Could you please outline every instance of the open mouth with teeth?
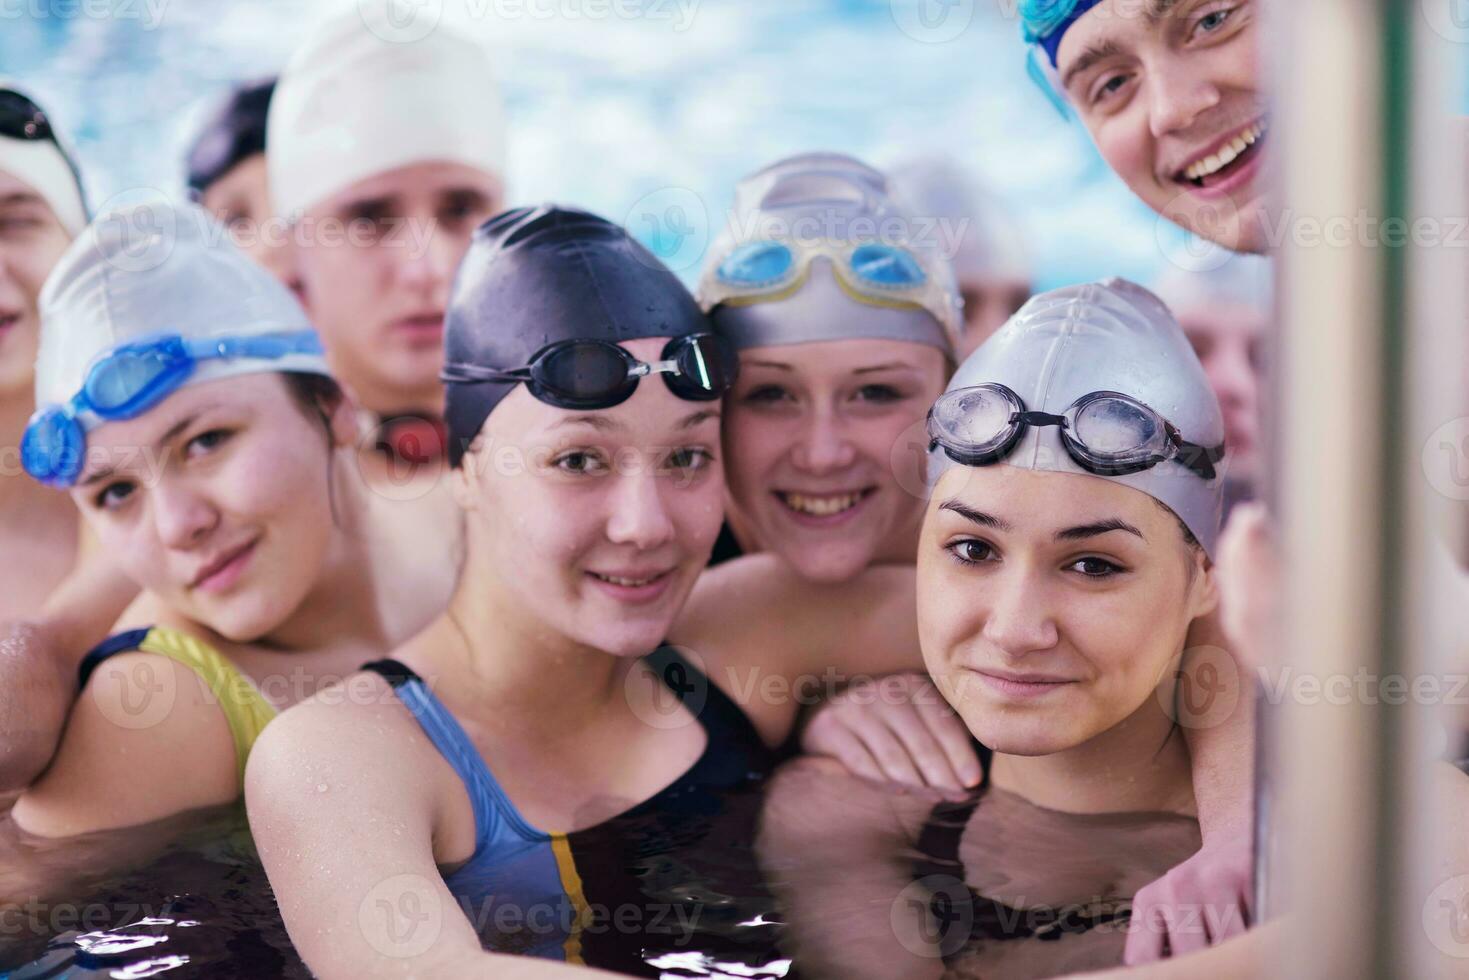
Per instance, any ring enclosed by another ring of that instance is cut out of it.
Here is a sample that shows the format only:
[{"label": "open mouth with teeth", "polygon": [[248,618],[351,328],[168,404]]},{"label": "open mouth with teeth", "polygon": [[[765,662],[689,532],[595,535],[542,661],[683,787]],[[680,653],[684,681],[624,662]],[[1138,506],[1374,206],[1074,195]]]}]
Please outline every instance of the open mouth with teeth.
[{"label": "open mouth with teeth", "polygon": [[1177,180],[1199,189],[1206,189],[1224,182],[1259,156],[1269,124],[1262,119],[1243,130],[1216,152],[1190,165],[1177,175]]},{"label": "open mouth with teeth", "polygon": [[593,578],[609,584],[625,588],[642,588],[658,582],[665,578],[672,573],[664,571],[647,577],[635,578],[607,575],[594,572],[586,573]]},{"label": "open mouth with teeth", "polygon": [[875,486],[856,491],[837,494],[819,495],[777,491],[773,494],[787,509],[805,517],[814,518],[828,518],[838,516],[854,509],[875,491]]}]

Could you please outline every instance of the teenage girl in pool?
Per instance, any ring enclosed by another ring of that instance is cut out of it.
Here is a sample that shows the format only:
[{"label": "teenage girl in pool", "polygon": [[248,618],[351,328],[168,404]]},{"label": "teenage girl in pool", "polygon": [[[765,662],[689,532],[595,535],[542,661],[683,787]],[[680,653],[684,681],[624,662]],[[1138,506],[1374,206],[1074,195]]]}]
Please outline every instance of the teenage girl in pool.
[{"label": "teenage girl in pool", "polygon": [[[395,505],[368,491],[354,462],[351,408],[327,373],[319,342],[291,293],[227,242],[203,210],[159,205],[100,216],[63,256],[42,297],[43,327],[36,374],[38,407],[21,446],[24,466],[39,481],[66,489],[108,555],[143,589],[113,639],[89,655],[82,667],[81,688],[54,760],[15,803],[14,820],[26,832],[53,837],[134,824],[239,798],[245,761],[258,733],[278,712],[420,629],[447,602],[453,571],[425,558],[412,528],[394,520]],[[122,228],[170,228],[144,264]]]},{"label": "teenage girl in pool", "polygon": [[[831,666],[854,671],[891,671],[916,663],[910,570],[874,569],[843,586],[812,586],[774,557],[756,556],[703,572],[722,514],[723,485],[718,464],[720,400],[738,367],[733,353],[676,278],[619,228],[584,212],[548,207],[503,213],[481,229],[458,277],[448,322],[446,381],[455,495],[467,514],[462,578],[448,611],[421,635],[346,684],[351,697],[306,702],[274,724],[258,745],[246,780],[251,825],[292,938],[311,969],[322,976],[360,976],[393,970],[440,976],[519,969],[536,975],[579,962],[645,974],[680,942],[642,928],[623,940],[585,925],[588,910],[610,905],[640,910],[685,901],[717,917],[691,864],[753,837],[753,825],[732,823],[724,795],[760,783],[795,721],[796,699],[759,692]],[[520,935],[523,960],[485,953],[466,908],[573,909],[555,928]],[[414,940],[382,918],[357,914],[378,902],[434,910],[431,941]],[[728,951],[748,964],[768,961],[771,934],[764,928],[752,949]]]},{"label": "teenage girl in pool", "polygon": [[[935,486],[919,549],[919,627],[929,671],[975,738],[994,752],[985,786],[968,801],[933,806],[809,764],[776,787],[767,816],[767,855],[792,904],[794,944],[821,975],[936,977],[947,968],[961,975],[1048,976],[1120,963],[1133,892],[1194,852],[1199,842],[1189,756],[1168,701],[1190,623],[1217,604],[1211,557],[1220,527],[1223,421],[1217,403],[1182,331],[1156,297],[1129,283],[1117,280],[1043,293],[964,363],[928,421]],[[925,937],[919,903],[892,905],[906,887],[953,912],[945,932]],[[824,862],[855,860],[865,863],[837,890]],[[862,923],[862,910],[899,908],[895,930]],[[1245,912],[1238,902],[1214,911],[1242,928]],[[835,908],[855,914],[849,929],[829,929]]]}]

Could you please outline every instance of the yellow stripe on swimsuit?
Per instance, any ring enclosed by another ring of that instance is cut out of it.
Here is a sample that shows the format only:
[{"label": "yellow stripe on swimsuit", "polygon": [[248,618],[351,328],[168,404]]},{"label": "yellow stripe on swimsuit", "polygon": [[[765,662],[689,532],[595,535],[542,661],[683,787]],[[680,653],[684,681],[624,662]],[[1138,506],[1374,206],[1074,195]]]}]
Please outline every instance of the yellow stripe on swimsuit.
[{"label": "yellow stripe on swimsuit", "polygon": [[119,653],[138,651],[164,656],[190,669],[204,682],[226,718],[235,744],[239,784],[243,787],[244,772],[250,751],[263,729],[278,713],[241,672],[213,647],[183,632],[165,627],[153,627],[119,634],[110,638],[88,654],[81,667],[81,683],[84,687],[89,674],[104,660]]}]

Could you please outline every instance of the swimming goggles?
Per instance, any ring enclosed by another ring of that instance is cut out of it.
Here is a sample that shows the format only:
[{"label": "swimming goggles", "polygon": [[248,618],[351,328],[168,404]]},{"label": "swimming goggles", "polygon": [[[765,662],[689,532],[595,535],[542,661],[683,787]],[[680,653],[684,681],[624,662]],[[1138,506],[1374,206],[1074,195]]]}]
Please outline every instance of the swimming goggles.
[{"label": "swimming goggles", "polygon": [[90,367],[80,391],[67,404],[42,408],[31,417],[21,443],[22,466],[36,480],[55,487],[71,487],[82,469],[87,431],[104,421],[124,420],[139,416],[182,387],[201,362],[212,360],[277,360],[294,354],[324,354],[315,331],[296,332],[238,337],[185,338],[177,335],[159,335],[126,343],[102,354]]},{"label": "swimming goggles", "polygon": [[46,114],[32,99],[12,89],[0,88],[0,136],[27,142],[49,142],[57,149],[70,170],[80,193],[82,185],[81,175],[71,155],[59,140]]},{"label": "swimming goggles", "polygon": [[657,362],[640,362],[621,346],[606,340],[581,339],[556,342],[537,352],[526,367],[504,370],[463,363],[448,363],[439,376],[446,383],[469,384],[487,382],[524,383],[536,399],[559,408],[578,410],[608,409],[628,400],[644,376],[660,374],[671,393],[684,400],[705,401],[719,399],[732,385],[738,374],[738,355],[726,338],[706,333],[675,338],[665,346]]},{"label": "swimming goggles", "polygon": [[960,303],[950,281],[934,267],[939,258],[902,245],[877,242],[847,243],[820,241],[795,245],[772,238],[738,245],[715,266],[700,288],[700,298],[707,309],[722,303],[748,303],[779,300],[796,292],[804,283],[815,258],[829,259],[840,283],[857,301],[890,306],[918,306],[933,314],[949,331],[957,328]]},{"label": "swimming goggles", "polygon": [[1101,476],[1121,476],[1142,471],[1173,459],[1207,481],[1216,478],[1214,464],[1225,456],[1224,446],[1209,448],[1183,440],[1177,428],[1145,404],[1125,394],[1101,390],[1081,396],[1061,415],[1029,411],[1017,393],[1002,384],[991,383],[950,391],[939,398],[928,415],[929,449],[941,447],[949,458],[962,465],[983,466],[1000,462],[1012,452],[1029,426],[1058,426],[1063,444],[1073,460],[1086,471]]}]

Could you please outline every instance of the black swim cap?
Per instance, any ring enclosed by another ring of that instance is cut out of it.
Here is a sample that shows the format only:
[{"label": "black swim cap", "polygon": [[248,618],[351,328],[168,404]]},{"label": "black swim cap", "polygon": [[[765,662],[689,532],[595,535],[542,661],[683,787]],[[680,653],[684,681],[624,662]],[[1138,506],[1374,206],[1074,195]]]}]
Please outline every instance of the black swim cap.
[{"label": "black swim cap", "polygon": [[211,117],[193,143],[187,159],[187,183],[197,199],[214,183],[241,162],[265,151],[267,113],[276,82],[274,78],[237,87],[216,113]]},{"label": "black swim cap", "polygon": [[[508,370],[523,368],[547,345],[565,340],[595,339],[613,342],[715,332],[689,291],[671,271],[619,226],[582,210],[549,204],[501,212],[478,227],[456,275],[445,324],[445,362]],[[446,383],[446,415],[449,463],[456,468],[492,410],[515,387],[515,382]]]}]

